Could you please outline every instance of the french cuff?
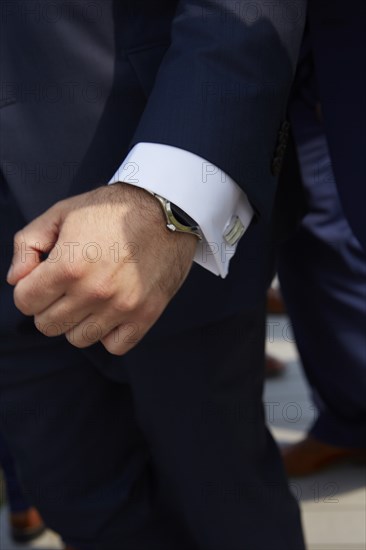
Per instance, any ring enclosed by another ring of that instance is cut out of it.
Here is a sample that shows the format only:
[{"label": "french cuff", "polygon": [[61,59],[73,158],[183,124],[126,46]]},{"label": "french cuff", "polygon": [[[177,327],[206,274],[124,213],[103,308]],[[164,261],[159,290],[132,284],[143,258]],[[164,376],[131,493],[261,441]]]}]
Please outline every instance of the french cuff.
[{"label": "french cuff", "polygon": [[251,222],[254,212],[245,193],[228,175],[213,164],[190,152],[168,145],[142,142],[134,146],[108,184],[122,182],[152,191],[174,203],[196,221],[203,235],[203,240],[198,242],[194,261],[209,271],[224,278],[228,273],[230,260],[234,255],[239,241]]}]

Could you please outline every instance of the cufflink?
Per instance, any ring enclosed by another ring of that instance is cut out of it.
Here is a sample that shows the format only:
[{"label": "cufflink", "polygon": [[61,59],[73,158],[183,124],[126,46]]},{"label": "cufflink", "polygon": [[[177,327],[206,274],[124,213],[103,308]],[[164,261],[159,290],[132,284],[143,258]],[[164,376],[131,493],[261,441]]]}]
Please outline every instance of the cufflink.
[{"label": "cufflink", "polygon": [[243,224],[238,216],[233,216],[227,227],[224,232],[223,236],[226,243],[231,246],[235,246],[239,241],[245,232],[246,228]]}]

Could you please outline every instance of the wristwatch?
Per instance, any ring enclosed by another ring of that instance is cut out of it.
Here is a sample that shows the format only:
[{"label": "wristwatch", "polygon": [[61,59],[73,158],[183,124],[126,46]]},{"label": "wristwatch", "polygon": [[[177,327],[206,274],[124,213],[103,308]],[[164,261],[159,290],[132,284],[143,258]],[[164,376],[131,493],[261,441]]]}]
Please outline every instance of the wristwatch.
[{"label": "wristwatch", "polygon": [[168,229],[173,232],[173,231],[195,235],[200,240],[202,240],[202,233],[197,223],[192,218],[176,205],[163,197],[149,190],[147,191],[154,196],[160,203],[166,219]]}]

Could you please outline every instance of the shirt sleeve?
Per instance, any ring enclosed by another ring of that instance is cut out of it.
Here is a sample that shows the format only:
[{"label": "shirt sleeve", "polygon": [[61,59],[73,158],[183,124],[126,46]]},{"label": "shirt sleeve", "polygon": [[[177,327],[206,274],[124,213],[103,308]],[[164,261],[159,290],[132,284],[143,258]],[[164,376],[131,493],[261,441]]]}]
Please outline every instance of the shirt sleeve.
[{"label": "shirt sleeve", "polygon": [[211,272],[225,278],[228,273],[230,260],[236,252],[237,244],[247,229],[252,219],[254,212],[244,191],[228,175],[213,164],[190,152],[176,147],[155,143],[140,142],[134,146],[109,183],[124,182],[157,193],[179,207],[197,222],[203,235],[203,240],[198,242],[194,261]]}]

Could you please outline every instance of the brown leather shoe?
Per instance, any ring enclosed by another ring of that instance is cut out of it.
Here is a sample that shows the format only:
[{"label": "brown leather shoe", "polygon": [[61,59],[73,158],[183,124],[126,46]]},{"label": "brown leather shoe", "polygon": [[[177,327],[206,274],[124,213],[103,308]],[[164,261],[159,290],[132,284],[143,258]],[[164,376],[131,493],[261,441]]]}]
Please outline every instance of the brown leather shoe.
[{"label": "brown leather shoe", "polygon": [[280,290],[277,288],[270,287],[267,292],[267,312],[274,315],[282,315],[286,313],[286,309]]},{"label": "brown leather shoe", "polygon": [[41,517],[35,508],[32,507],[23,512],[15,513],[10,514],[10,520],[11,536],[14,541],[20,543],[27,543],[39,537],[47,529]]},{"label": "brown leather shoe", "polygon": [[281,453],[286,471],[289,477],[307,476],[315,473],[321,470],[343,462],[350,462],[366,464],[366,449],[359,449],[339,447],[326,444],[308,435],[305,439],[297,443],[281,449]]}]

